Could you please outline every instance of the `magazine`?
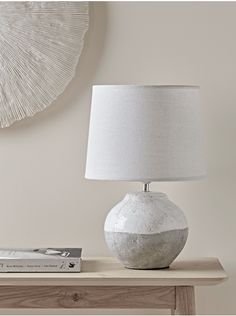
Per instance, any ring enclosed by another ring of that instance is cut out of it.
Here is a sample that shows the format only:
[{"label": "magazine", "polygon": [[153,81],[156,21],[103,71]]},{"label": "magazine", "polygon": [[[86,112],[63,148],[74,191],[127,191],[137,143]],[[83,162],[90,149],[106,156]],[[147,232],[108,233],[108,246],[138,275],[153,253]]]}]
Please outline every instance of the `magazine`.
[{"label": "magazine", "polygon": [[15,249],[0,249],[0,272],[81,272],[81,258],[82,248],[34,248],[30,249],[22,248]]}]

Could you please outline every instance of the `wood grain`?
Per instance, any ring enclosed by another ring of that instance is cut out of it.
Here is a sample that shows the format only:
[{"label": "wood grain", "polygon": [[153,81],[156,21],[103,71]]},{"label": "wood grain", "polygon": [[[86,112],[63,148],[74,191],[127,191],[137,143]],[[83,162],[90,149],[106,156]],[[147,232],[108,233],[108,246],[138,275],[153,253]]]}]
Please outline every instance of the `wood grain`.
[{"label": "wood grain", "polygon": [[195,315],[196,313],[195,302],[194,287],[190,286],[178,286],[180,287],[176,287],[176,311],[175,313],[179,315]]},{"label": "wood grain", "polygon": [[0,273],[0,285],[13,285],[20,286],[20,285],[57,286],[130,286],[200,286],[217,284],[227,279],[227,275],[217,258],[204,258],[181,260],[177,260],[171,265],[169,269],[155,270],[133,270],[124,268],[115,258],[107,258],[88,258],[83,261],[81,273],[6,273]]},{"label": "wood grain", "polygon": [[166,308],[173,309],[175,306],[175,287],[129,287],[109,286],[93,287],[87,286],[80,287],[66,286],[62,287],[56,286],[0,286],[0,308],[72,308]]}]

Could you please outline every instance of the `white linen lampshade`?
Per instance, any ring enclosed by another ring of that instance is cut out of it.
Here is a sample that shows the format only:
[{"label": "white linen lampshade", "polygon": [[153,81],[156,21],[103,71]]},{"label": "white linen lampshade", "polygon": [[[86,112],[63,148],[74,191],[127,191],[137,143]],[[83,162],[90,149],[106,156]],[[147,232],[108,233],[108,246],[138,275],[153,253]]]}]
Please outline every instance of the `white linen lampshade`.
[{"label": "white linen lampshade", "polygon": [[139,181],[144,183],[144,192],[128,193],[122,201],[112,208],[106,219],[104,228],[106,241],[111,250],[127,268],[143,269],[164,268],[169,266],[182,250],[186,242],[188,234],[188,225],[184,214],[179,207],[169,200],[166,194],[158,192],[149,192],[149,182],[156,181],[193,180],[205,176],[205,164],[203,152],[199,86],[168,86],[102,85],[93,87],[86,170],[85,177],[90,179],[111,180]]},{"label": "white linen lampshade", "polygon": [[139,181],[144,182],[158,181],[191,180],[203,177],[205,173],[205,166],[202,147],[202,135],[199,90],[198,86],[170,86],[100,85],[93,87],[91,112],[86,171],[85,177],[91,179]]}]

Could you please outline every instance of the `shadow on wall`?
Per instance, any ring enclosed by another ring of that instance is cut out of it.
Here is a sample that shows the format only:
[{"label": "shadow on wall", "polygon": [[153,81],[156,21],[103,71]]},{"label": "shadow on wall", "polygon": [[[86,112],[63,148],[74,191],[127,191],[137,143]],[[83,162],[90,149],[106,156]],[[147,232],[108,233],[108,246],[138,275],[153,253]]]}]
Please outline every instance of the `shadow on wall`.
[{"label": "shadow on wall", "polygon": [[[106,26],[106,4],[102,2],[97,3],[89,3],[89,28],[85,36],[84,46],[74,77],[61,95],[46,109],[42,112],[37,113],[36,115],[15,123],[10,127],[2,131],[7,132],[20,128],[31,128],[32,124],[40,124],[40,121],[51,120],[53,116],[63,115],[64,111],[68,111],[68,107],[77,106],[81,97],[89,90],[90,90],[93,82],[93,78],[96,72],[100,59],[102,55],[105,38]],[[76,100],[76,102],[72,101]]]}]

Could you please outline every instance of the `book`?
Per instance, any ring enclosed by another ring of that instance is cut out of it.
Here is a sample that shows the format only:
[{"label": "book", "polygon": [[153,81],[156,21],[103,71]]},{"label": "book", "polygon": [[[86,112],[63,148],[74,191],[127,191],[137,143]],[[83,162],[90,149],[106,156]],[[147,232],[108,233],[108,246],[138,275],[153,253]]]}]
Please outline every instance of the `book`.
[{"label": "book", "polygon": [[82,248],[42,248],[32,249],[19,248],[17,249],[0,249],[0,272],[80,272],[82,262],[81,258]]}]

